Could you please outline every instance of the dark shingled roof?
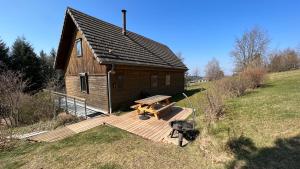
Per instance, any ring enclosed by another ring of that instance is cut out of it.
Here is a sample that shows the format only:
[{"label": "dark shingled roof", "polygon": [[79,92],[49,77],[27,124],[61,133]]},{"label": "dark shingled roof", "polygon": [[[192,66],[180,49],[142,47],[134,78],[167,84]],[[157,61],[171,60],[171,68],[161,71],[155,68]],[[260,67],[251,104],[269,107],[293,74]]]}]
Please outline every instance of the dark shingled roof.
[{"label": "dark shingled roof", "polygon": [[[122,28],[98,19],[68,7],[66,15],[64,26],[65,27],[67,15],[69,15],[72,19],[77,28],[82,32],[94,54],[98,61],[102,64],[110,64],[150,66],[162,67],[167,68],[184,69],[186,70],[187,68],[182,62],[167,46],[127,30],[125,35],[122,34]],[[61,41],[60,43],[58,53],[58,58],[61,50]]]}]

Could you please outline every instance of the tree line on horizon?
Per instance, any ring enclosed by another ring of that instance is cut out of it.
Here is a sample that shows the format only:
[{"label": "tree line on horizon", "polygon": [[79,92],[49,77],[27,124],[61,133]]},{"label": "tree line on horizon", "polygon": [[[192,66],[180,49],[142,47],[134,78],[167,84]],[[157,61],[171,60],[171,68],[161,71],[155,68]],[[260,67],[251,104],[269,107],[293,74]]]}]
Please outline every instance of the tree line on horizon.
[{"label": "tree line on horizon", "polygon": [[[258,27],[254,27],[249,31],[245,31],[241,37],[236,38],[233,49],[230,53],[230,56],[234,59],[235,65],[233,75],[237,74],[245,69],[249,67],[257,67],[264,68],[268,72],[278,72],[299,69],[300,65],[300,55],[299,53],[300,49],[294,48],[288,48],[281,50],[274,50],[270,52],[269,47],[271,41],[266,31]],[[224,77],[224,73],[219,64],[219,61],[214,58],[208,62],[205,68],[205,78],[208,80],[216,80],[220,79]],[[198,67],[194,68],[189,76],[194,77],[200,77]]]},{"label": "tree line on horizon", "polygon": [[26,80],[28,84],[24,90],[27,92],[36,92],[42,89],[47,87],[48,83],[54,79],[60,78],[58,72],[54,69],[53,65],[56,54],[56,51],[53,47],[48,54],[42,49],[39,54],[34,53],[34,49],[30,43],[23,37],[17,37],[11,47],[8,47],[4,41],[0,39],[0,72],[11,71],[15,72],[19,72],[22,76],[23,80]]}]

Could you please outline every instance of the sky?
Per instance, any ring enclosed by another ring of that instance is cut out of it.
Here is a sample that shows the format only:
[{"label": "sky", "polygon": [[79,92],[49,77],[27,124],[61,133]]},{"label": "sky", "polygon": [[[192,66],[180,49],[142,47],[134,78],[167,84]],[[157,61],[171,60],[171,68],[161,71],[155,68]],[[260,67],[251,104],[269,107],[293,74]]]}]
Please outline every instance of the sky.
[{"label": "sky", "polygon": [[246,31],[250,30],[254,27],[259,27],[266,30],[271,40],[269,51],[283,49],[289,47],[296,47],[300,45],[300,1],[294,0],[197,0],[128,0],[5,0],[0,0],[1,7],[0,14],[0,38],[10,46],[18,36],[24,36],[32,45],[37,53],[41,50],[48,52],[53,48],[57,49],[60,37],[66,8],[68,6],[103,20],[122,27],[122,18],[121,9],[127,9],[127,29],[167,45],[171,48],[174,53],[181,52],[185,59],[184,61],[191,72],[197,67],[200,71],[201,75],[204,75],[205,66],[211,59],[216,58],[219,62],[221,67],[227,75],[231,74],[234,68],[234,61],[230,54],[234,46],[235,39],[239,37]]}]

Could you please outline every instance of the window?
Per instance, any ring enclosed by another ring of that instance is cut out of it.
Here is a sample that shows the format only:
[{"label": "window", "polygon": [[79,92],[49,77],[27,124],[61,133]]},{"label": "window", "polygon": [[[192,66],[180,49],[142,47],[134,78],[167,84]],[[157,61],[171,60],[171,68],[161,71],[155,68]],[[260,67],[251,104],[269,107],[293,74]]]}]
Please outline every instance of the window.
[{"label": "window", "polygon": [[124,76],[119,74],[120,75],[116,75],[113,81],[113,85],[112,83],[113,88],[115,88],[122,89],[124,85]]},{"label": "window", "polygon": [[80,84],[81,92],[89,93],[87,92],[89,92],[88,87],[88,77],[87,73],[84,73],[80,74]]},{"label": "window", "polygon": [[122,75],[118,75],[117,78],[117,86],[119,89],[123,88],[124,80],[124,76]]},{"label": "window", "polygon": [[166,86],[170,86],[170,74],[167,74],[165,78],[165,84]]},{"label": "window", "polygon": [[157,88],[158,86],[158,76],[156,75],[151,75],[151,88]]},{"label": "window", "polygon": [[77,57],[83,56],[82,55],[82,40],[81,39],[77,39],[76,42],[76,53]]}]

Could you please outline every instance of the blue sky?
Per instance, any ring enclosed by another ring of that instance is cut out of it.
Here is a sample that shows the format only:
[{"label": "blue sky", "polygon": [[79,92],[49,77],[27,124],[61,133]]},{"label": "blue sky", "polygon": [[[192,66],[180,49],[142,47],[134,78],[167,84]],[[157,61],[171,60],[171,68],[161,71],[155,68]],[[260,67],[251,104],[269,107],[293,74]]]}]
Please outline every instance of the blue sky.
[{"label": "blue sky", "polygon": [[297,47],[300,43],[300,1],[282,0],[247,0],[229,0],[225,1],[217,0],[193,0],[189,1],[175,0],[155,0],[151,1],[141,0],[53,0],[8,0],[6,1],[0,0],[1,7],[0,14],[0,38],[4,40],[10,46],[17,36],[24,36],[33,46],[37,52],[43,49],[48,52],[52,47],[57,49],[63,22],[66,7],[69,6],[86,13],[119,26],[122,26],[122,20],[121,9],[127,9],[127,28],[130,30],[165,44],[169,46],[175,53],[181,52],[185,58],[185,62],[191,71],[197,66],[203,76],[205,67],[208,61],[214,57],[219,60],[221,66],[226,74],[230,74],[235,66],[229,54],[233,47],[235,38],[240,36],[245,31],[257,26],[261,27],[267,31],[271,39],[270,49],[282,49],[288,47]]}]

